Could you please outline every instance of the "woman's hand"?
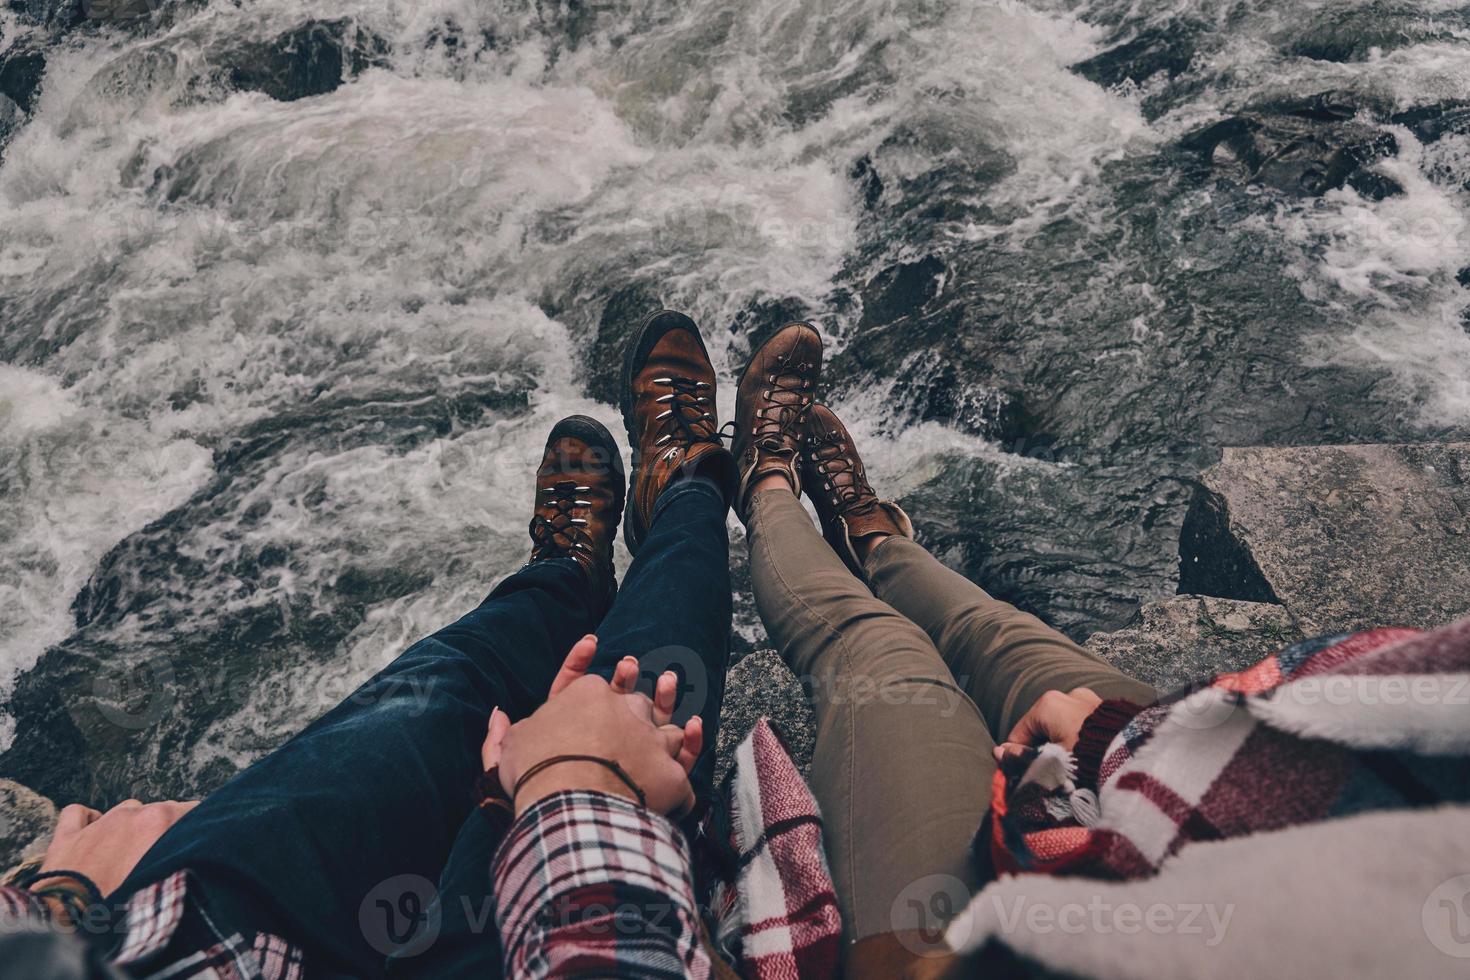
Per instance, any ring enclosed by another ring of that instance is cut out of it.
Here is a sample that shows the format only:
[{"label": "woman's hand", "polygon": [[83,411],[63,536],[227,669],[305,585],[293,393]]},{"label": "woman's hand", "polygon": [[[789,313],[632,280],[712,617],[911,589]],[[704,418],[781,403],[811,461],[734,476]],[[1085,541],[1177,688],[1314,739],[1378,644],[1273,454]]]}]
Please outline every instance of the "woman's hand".
[{"label": "woman's hand", "polygon": [[996,761],[1002,761],[1008,756],[1019,756],[1027,747],[1053,743],[1058,744],[1070,751],[1075,747],[1084,723],[1103,701],[1089,688],[1078,688],[1068,693],[1055,690],[1044,693],[1011,731],[1006,741],[994,749]]},{"label": "woman's hand", "polygon": [[[104,897],[116,889],[158,839],[198,802],[163,802],[143,804],[137,800],[126,800],[104,813],[78,804],[67,806],[61,811],[51,843],[41,865],[41,871],[65,870],[78,872],[90,878]],[[43,879],[37,887],[51,883],[51,879]]]},{"label": "woman's hand", "polygon": [[[597,650],[596,637],[589,635],[574,645],[553,682],[548,700],[534,715],[513,726],[498,708],[491,715],[481,760],[487,771],[498,765],[502,786],[511,794],[520,775],[546,759],[561,755],[590,755],[617,763],[645,792],[649,806],[662,813],[687,810],[694,800],[687,777],[703,747],[702,719],[694,717],[681,728],[670,723],[677,703],[677,677],[668,671],[657,680],[653,699],[637,692],[638,662],[630,656],[617,663],[611,684],[587,673]],[[543,797],[565,789],[593,789],[633,798],[634,794],[611,770],[596,763],[564,762],[549,767],[525,782],[515,800],[517,815]]]}]

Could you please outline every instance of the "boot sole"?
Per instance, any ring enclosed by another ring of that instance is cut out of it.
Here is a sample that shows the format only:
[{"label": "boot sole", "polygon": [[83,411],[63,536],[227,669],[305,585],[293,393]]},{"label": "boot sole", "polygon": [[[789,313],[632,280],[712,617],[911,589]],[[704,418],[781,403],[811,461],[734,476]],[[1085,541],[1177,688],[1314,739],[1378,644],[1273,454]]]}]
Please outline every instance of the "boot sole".
[{"label": "boot sole", "polygon": [[[671,310],[660,310],[647,318],[627,344],[622,365],[620,391],[620,409],[623,415],[628,443],[636,454],[639,443],[634,425],[632,382],[654,346],[669,332],[676,329],[683,329],[693,334],[703,355],[708,359],[708,353],[697,325],[687,315]],[[630,508],[623,526],[623,538],[629,553],[635,555],[646,533],[636,508]],[[634,459],[635,478],[640,460]]]}]

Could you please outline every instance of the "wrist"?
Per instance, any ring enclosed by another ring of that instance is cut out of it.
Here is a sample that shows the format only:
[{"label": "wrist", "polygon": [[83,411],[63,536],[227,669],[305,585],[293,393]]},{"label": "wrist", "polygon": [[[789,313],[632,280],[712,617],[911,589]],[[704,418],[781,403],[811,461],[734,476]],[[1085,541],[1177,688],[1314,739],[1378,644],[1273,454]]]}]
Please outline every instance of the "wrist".
[{"label": "wrist", "polygon": [[636,796],[618,776],[604,766],[594,763],[578,761],[567,761],[550,766],[522,782],[517,791],[514,802],[514,812],[517,817],[546,797],[562,792],[576,790],[594,791],[619,796],[638,803]]}]

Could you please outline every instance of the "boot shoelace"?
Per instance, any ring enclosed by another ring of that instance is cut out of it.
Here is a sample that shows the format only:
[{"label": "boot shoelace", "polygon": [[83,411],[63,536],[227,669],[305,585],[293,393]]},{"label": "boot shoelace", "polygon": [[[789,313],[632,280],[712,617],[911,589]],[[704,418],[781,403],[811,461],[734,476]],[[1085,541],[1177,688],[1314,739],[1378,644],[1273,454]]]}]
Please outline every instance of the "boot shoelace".
[{"label": "boot shoelace", "polygon": [[[793,363],[792,354],[779,355],[772,370],[766,377],[767,388],[762,392],[763,406],[755,411],[751,436],[759,450],[775,455],[794,456],[795,452],[791,445],[792,430],[801,423],[813,400],[807,375],[813,366],[806,363]],[[732,431],[727,436],[734,438],[736,434],[733,421],[726,425]],[[781,400],[783,396],[794,396],[794,400]]]},{"label": "boot shoelace", "polygon": [[[571,480],[564,480],[538,491],[538,505],[530,526],[530,533],[533,543],[533,560],[539,560],[550,555],[568,555],[577,550],[590,557],[593,551],[588,518],[574,516],[575,510],[593,507],[593,501],[580,495],[591,492],[591,486],[581,485]],[[550,517],[543,512],[550,509]]]},{"label": "boot shoelace", "polygon": [[719,436],[715,430],[716,418],[712,411],[711,384],[679,376],[654,378],[651,383],[669,388],[669,393],[659,396],[656,401],[667,406],[656,418],[656,422],[665,423],[666,430],[655,443],[655,447],[662,447],[675,439],[681,432],[689,443],[719,441]]},{"label": "boot shoelace", "polygon": [[[867,481],[864,470],[847,447],[845,438],[838,432],[825,431],[817,435],[808,437],[810,445],[808,457],[822,475],[824,487],[836,495],[836,503],[840,511],[847,512],[875,499],[876,495]],[[847,482],[840,482],[838,478],[845,474],[851,477]]]}]

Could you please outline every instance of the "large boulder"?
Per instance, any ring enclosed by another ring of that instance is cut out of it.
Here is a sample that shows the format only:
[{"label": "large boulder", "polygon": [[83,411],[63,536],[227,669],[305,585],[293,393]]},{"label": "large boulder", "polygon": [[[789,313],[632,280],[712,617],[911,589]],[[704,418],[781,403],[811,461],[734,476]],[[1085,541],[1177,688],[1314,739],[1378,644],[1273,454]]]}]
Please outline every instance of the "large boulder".
[{"label": "large boulder", "polygon": [[1181,595],[1143,605],[1132,623],[1119,631],[1093,634],[1085,646],[1129,674],[1154,686],[1164,694],[1221,672],[1243,670],[1303,637],[1285,608],[1275,604],[1231,600],[1205,596]]},{"label": "large boulder", "polygon": [[1389,625],[1432,628],[1470,613],[1470,444],[1227,449],[1219,463],[1205,471],[1181,533],[1180,591],[1282,604],[1305,633],[1317,634]]},{"label": "large boulder", "polygon": [[0,779],[0,873],[43,854],[52,834],[58,813],[56,806],[48,799],[12,780]]},{"label": "large boulder", "polygon": [[794,761],[804,773],[809,769],[815,738],[815,723],[809,704],[799,681],[774,650],[763,650],[749,654],[731,668],[727,677],[717,748],[716,779],[723,779],[732,764],[735,750],[762,717],[769,718],[786,743]]}]

